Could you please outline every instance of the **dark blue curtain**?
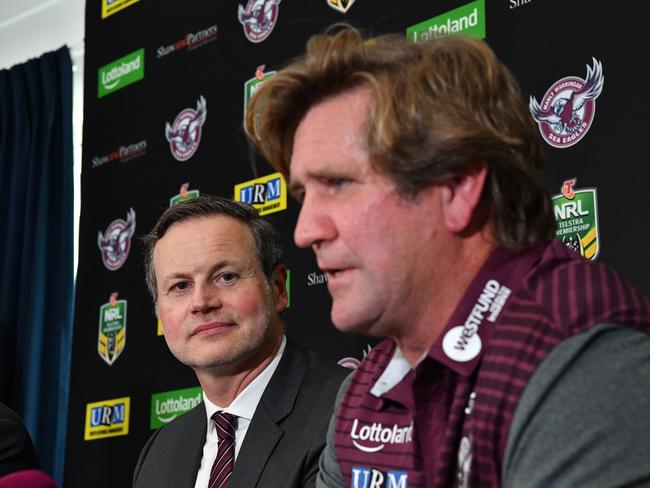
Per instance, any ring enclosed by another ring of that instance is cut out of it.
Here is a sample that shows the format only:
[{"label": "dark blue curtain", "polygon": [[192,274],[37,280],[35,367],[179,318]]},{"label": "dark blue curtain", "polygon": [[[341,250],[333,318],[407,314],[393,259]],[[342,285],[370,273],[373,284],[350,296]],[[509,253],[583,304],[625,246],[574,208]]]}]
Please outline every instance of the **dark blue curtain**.
[{"label": "dark blue curtain", "polygon": [[72,67],[68,49],[64,47],[39,58],[0,72],[0,401],[11,406],[21,415],[33,438],[43,469],[60,482],[62,478],[72,326],[73,276],[73,192],[72,107]]}]

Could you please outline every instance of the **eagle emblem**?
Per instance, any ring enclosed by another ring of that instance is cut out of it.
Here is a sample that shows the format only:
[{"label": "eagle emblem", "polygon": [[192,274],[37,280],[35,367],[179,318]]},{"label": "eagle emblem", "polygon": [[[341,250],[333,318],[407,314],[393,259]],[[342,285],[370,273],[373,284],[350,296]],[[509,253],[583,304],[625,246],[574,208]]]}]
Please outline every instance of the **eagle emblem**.
[{"label": "eagle emblem", "polygon": [[207,117],[207,104],[204,97],[200,96],[195,109],[187,108],[180,112],[171,125],[167,122],[165,128],[165,136],[170,145],[170,149],[174,158],[180,161],[185,161],[192,157],[198,148],[201,139],[202,129]]},{"label": "eagle emblem", "polygon": [[129,253],[131,241],[135,231],[135,212],[131,207],[127,214],[127,220],[117,219],[110,223],[105,232],[98,231],[98,246],[101,252],[101,257],[106,268],[112,271],[119,269],[125,262]]},{"label": "eagle emblem", "polygon": [[280,0],[249,0],[244,8],[240,3],[238,9],[238,17],[239,21],[243,26],[245,35],[250,42],[259,43],[265,40],[271,33],[275,26],[278,17]]},{"label": "eagle emblem", "polygon": [[551,145],[558,148],[565,148],[576,144],[588,131],[593,121],[595,112],[595,99],[601,94],[604,83],[604,79],[601,62],[592,57],[593,62],[592,66],[587,65],[587,72],[584,79],[573,76],[563,78],[554,83],[546,93],[540,104],[535,97],[530,96],[529,103],[529,108],[533,117],[538,124],[541,133],[545,140]]}]

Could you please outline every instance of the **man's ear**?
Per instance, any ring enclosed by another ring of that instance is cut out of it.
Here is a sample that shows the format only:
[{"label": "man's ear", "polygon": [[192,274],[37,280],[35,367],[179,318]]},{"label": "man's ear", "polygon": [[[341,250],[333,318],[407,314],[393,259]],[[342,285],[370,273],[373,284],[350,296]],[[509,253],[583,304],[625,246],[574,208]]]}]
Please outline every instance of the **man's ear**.
[{"label": "man's ear", "polygon": [[447,229],[451,232],[456,234],[461,233],[470,227],[474,213],[479,204],[483,191],[488,171],[487,165],[483,164],[470,169],[465,173],[455,178],[442,186],[442,205],[444,221]]},{"label": "man's ear", "polygon": [[287,269],[285,265],[281,264],[276,266],[273,277],[273,282],[272,291],[274,299],[276,303],[276,312],[282,312],[286,308],[288,301],[288,294],[286,288]]}]

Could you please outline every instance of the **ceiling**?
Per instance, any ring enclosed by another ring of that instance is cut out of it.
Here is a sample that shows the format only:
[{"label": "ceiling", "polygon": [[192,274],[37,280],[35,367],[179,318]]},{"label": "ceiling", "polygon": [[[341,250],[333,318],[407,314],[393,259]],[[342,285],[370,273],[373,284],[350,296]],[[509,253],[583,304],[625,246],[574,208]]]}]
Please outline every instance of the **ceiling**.
[{"label": "ceiling", "polygon": [[32,58],[37,57],[48,51],[56,50],[64,44],[70,46],[73,59],[83,56],[85,0],[2,0],[0,6],[0,69],[4,69]]}]

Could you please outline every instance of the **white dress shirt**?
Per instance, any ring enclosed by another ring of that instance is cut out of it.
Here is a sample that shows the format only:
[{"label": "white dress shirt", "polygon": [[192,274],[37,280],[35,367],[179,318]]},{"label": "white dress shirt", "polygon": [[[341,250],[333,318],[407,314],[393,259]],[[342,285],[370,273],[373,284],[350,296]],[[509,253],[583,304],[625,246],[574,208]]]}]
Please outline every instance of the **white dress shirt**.
[{"label": "white dress shirt", "polygon": [[206,441],[204,445],[202,458],[195,484],[195,488],[206,488],[208,485],[211,468],[217,454],[218,444],[216,429],[211,417],[216,411],[223,411],[236,416],[238,421],[235,436],[235,459],[236,459],[253,416],[263,393],[278,365],[286,345],[286,336],[283,336],[282,341],[271,363],[240,393],[227,408],[223,408],[211,402],[203,391],[203,397],[206,413]]}]

